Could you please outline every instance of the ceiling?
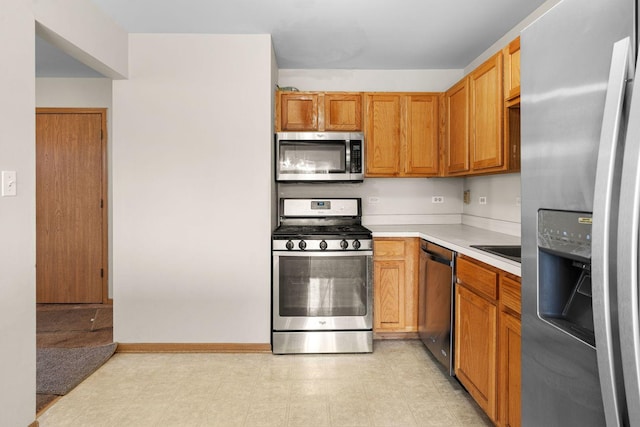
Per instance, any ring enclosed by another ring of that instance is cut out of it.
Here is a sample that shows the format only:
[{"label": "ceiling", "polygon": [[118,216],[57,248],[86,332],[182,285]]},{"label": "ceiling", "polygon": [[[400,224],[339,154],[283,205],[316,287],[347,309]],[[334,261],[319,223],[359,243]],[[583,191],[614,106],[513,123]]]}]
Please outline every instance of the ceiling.
[{"label": "ceiling", "polygon": [[[419,69],[462,69],[542,4],[544,0],[232,0],[89,0],[129,33],[271,34],[279,69],[364,69],[368,70]],[[42,39],[36,38],[36,75],[40,77],[97,77],[98,73],[62,53]]]}]

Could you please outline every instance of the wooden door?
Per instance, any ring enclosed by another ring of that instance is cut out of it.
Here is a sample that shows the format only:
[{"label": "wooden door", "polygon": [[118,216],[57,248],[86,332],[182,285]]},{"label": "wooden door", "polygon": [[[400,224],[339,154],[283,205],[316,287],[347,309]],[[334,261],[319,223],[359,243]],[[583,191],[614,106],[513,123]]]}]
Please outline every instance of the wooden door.
[{"label": "wooden door", "polygon": [[407,115],[406,120],[406,157],[404,174],[410,176],[436,176],[439,171],[439,147],[438,138],[439,130],[438,95],[407,95],[406,100]]},{"label": "wooden door", "polygon": [[366,148],[366,176],[398,176],[400,169],[400,146],[401,96],[397,94],[366,94],[365,140]]},{"label": "wooden door", "polygon": [[37,109],[36,114],[36,270],[38,303],[106,303],[106,208],[105,204],[106,172],[106,154],[104,138],[106,134],[106,109]]}]

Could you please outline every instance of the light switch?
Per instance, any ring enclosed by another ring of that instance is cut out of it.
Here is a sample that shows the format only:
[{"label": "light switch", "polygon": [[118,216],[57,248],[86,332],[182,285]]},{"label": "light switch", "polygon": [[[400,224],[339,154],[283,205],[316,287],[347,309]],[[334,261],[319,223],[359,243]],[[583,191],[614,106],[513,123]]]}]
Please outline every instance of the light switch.
[{"label": "light switch", "polygon": [[2,185],[2,197],[13,196],[17,196],[17,186],[16,171],[2,171],[1,175]]}]

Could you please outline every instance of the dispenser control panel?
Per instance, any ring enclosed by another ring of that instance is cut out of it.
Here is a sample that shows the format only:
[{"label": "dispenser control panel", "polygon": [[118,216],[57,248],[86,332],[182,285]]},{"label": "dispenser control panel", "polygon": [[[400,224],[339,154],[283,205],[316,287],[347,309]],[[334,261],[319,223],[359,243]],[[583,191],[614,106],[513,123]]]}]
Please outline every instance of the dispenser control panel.
[{"label": "dispenser control panel", "polygon": [[538,231],[537,240],[539,248],[544,249],[557,253],[590,260],[591,256],[591,246],[592,214],[587,212],[562,211],[542,209],[538,211]]}]

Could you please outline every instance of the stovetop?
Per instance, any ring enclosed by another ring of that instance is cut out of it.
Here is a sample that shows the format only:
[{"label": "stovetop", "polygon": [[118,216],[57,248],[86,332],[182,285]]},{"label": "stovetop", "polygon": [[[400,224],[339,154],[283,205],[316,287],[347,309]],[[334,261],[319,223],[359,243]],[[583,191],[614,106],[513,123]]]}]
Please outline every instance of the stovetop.
[{"label": "stovetop", "polygon": [[307,239],[315,237],[319,237],[328,238],[332,237],[339,238],[371,238],[371,231],[367,228],[359,224],[351,224],[347,225],[280,225],[273,233],[273,238],[303,238]]}]

